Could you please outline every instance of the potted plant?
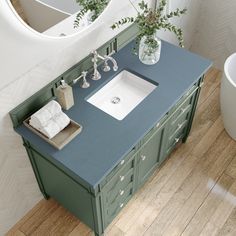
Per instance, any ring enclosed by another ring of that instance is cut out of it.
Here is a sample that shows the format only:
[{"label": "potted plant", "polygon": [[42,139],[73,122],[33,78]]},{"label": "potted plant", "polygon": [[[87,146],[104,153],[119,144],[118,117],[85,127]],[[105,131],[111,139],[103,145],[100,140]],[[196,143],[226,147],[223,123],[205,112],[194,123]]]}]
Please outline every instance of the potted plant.
[{"label": "potted plant", "polygon": [[177,27],[169,21],[174,17],[179,17],[186,13],[187,9],[185,8],[181,10],[177,8],[176,10],[169,13],[170,14],[165,14],[164,11],[167,4],[167,0],[161,0],[158,7],[155,9],[148,7],[144,0],[141,1],[138,5],[140,9],[139,11],[130,0],[129,1],[137,12],[137,17],[127,17],[123,18],[117,22],[116,22],[110,27],[113,29],[119,28],[122,25],[129,23],[136,23],[138,27],[138,33],[136,41],[136,46],[134,49],[137,54],[137,46],[139,45],[139,60],[145,64],[151,65],[158,62],[160,58],[161,46],[161,41],[157,35],[157,31],[162,29],[167,30],[174,33],[179,41],[179,45],[183,48],[183,34],[182,29]]},{"label": "potted plant", "polygon": [[85,17],[86,24],[89,24],[97,19],[100,14],[101,14],[108,4],[110,0],[76,0],[76,1],[82,8],[82,10],[76,15],[76,19],[74,22],[74,26],[75,28],[80,26],[81,25],[81,21],[83,21]]}]

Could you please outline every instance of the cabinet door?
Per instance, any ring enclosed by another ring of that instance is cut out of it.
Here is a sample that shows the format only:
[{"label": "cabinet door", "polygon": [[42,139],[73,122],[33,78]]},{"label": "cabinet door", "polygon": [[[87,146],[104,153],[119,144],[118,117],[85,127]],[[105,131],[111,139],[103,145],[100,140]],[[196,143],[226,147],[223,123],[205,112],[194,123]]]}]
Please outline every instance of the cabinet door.
[{"label": "cabinet door", "polygon": [[160,156],[161,156],[161,149],[165,126],[163,124],[147,141],[142,147],[138,156],[138,185],[142,185],[158,165]]}]

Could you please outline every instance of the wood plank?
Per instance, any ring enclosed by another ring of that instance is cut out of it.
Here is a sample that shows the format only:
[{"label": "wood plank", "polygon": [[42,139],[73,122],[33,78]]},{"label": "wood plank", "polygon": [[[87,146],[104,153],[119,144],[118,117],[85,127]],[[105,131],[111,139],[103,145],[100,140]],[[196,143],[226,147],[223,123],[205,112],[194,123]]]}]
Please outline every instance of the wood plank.
[{"label": "wood plank", "polygon": [[230,188],[234,182],[233,178],[225,174],[223,174],[220,178],[218,182],[216,182],[213,188],[210,193],[207,197],[206,199],[197,211],[192,219],[185,229],[182,235],[185,236],[191,235],[192,236],[196,235],[196,236],[200,235],[200,234],[204,227],[209,221],[211,217],[215,212],[219,204],[223,202]]},{"label": "wood plank", "polygon": [[[209,235],[213,236],[217,235],[217,234],[223,227],[225,223],[229,217],[235,206],[236,198],[236,181],[235,181],[227,193],[224,197],[221,203],[217,206],[216,205],[216,210],[215,212],[208,221],[206,225],[204,227],[200,235],[201,236],[209,236]],[[217,191],[218,195],[221,191]]]},{"label": "wood plank", "polygon": [[234,208],[226,222],[220,231],[217,235],[220,236],[235,236],[236,234],[236,208]]},{"label": "wood plank", "polygon": [[51,199],[47,201],[46,200],[42,200],[40,205],[36,208],[33,209],[31,215],[27,220],[23,221],[19,228],[21,231],[27,235],[31,235],[49,216],[59,208],[59,204],[55,201],[52,199]]},{"label": "wood plank", "polygon": [[126,234],[124,232],[115,225],[108,231],[106,229],[105,234],[107,236],[123,236]]},{"label": "wood plank", "polygon": [[56,210],[45,219],[48,219],[44,221],[37,227],[38,228],[29,234],[33,236],[44,235],[53,235],[62,236],[67,235],[72,232],[75,228],[80,222],[78,219],[61,206],[60,207],[56,209]]},{"label": "wood plank", "polygon": [[[235,157],[228,167],[225,172],[227,174],[233,178],[236,179],[236,155]],[[235,144],[236,146],[236,141]]]},{"label": "wood plank", "polygon": [[71,233],[68,234],[68,236],[85,236],[92,232],[92,230],[87,226],[81,222],[80,221],[79,225],[78,225],[73,229]]},{"label": "wood plank", "polygon": [[222,76],[222,72],[211,68],[206,75],[204,81],[204,86],[203,86],[201,91],[201,95],[199,99],[198,104],[201,105],[212,93],[220,84]]},{"label": "wood plank", "polygon": [[[54,210],[52,209],[56,210],[55,209],[60,206],[52,199],[47,200],[49,201],[43,199],[38,203],[36,204],[34,208],[29,211],[21,220],[14,225],[6,235],[7,236],[14,234],[16,231],[22,227],[23,227],[22,229],[24,230],[24,223],[29,229],[31,226],[34,227],[36,223],[35,221],[39,215],[42,215],[42,217],[38,219],[38,223],[40,224],[43,219],[44,221],[43,217],[46,218],[48,213],[46,213]],[[29,230],[30,232],[30,229]]]},{"label": "wood plank", "polygon": [[14,231],[8,232],[8,234],[6,235],[11,236],[26,236],[24,233],[19,230],[15,230],[17,231],[12,232]]},{"label": "wood plank", "polygon": [[188,225],[195,213],[201,205],[213,187],[224,171],[230,163],[236,153],[236,147],[233,142],[230,142],[220,155],[216,156],[216,152],[213,150],[217,148],[216,144],[206,155],[206,157],[200,165],[196,167],[190,176],[186,179],[185,183],[181,186],[179,190],[175,195],[168,203],[163,212],[160,213],[151,226],[146,232],[145,235],[154,235],[153,233],[157,229],[159,229],[160,235],[180,235]]}]

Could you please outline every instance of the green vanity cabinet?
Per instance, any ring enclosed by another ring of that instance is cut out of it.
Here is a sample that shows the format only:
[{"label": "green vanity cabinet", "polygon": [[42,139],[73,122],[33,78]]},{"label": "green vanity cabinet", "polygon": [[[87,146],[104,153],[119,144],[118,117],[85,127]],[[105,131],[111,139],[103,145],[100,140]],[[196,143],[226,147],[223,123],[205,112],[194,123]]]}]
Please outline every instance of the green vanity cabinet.
[{"label": "green vanity cabinet", "polygon": [[44,156],[31,142],[24,139],[24,144],[26,148],[41,191],[46,198],[50,196],[54,198],[66,208],[69,210],[92,229],[93,229],[96,235],[103,235],[105,229],[112,221],[128,202],[136,191],[146,182],[148,178],[169,155],[179,141],[186,141],[192,122],[195,111],[202,80],[201,78],[188,92],[181,97],[178,101],[140,141],[131,150],[117,165],[113,167],[103,180],[99,184],[95,190],[90,186],[86,186],[82,183],[78,182],[74,176],[59,166],[51,162],[49,157]]},{"label": "green vanity cabinet", "polygon": [[169,155],[179,141],[185,142],[189,133],[194,115],[202,81],[200,78],[199,81],[195,84],[177,102],[158,122],[154,127],[150,129],[147,133],[130,151],[126,156],[121,159],[119,163],[115,166],[110,171],[95,188],[80,181],[73,174],[59,165],[54,163],[50,157],[42,154],[30,141],[23,139],[28,154],[37,180],[40,188],[45,198],[52,197],[70,211],[93,230],[97,236],[103,235],[106,228],[124,207],[132,197],[135,192],[146,182],[148,178]]}]

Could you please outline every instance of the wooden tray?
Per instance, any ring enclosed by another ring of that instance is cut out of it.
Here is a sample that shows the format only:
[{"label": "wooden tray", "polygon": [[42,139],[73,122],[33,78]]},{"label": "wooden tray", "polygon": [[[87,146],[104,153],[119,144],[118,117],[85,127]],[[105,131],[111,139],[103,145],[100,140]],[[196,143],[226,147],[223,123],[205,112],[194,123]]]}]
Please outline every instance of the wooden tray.
[{"label": "wooden tray", "polygon": [[36,134],[50,144],[59,150],[60,150],[74,138],[82,131],[82,126],[74,121],[72,120],[71,120],[69,125],[61,131],[55,136],[51,139],[48,138],[43,134],[30,125],[29,122],[30,118],[27,118],[27,119],[23,121],[24,125],[28,128],[34,133]]}]

